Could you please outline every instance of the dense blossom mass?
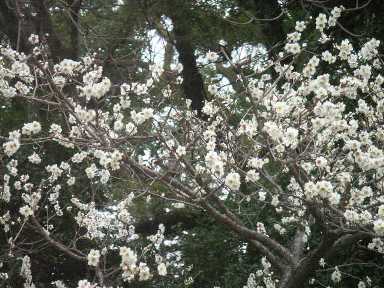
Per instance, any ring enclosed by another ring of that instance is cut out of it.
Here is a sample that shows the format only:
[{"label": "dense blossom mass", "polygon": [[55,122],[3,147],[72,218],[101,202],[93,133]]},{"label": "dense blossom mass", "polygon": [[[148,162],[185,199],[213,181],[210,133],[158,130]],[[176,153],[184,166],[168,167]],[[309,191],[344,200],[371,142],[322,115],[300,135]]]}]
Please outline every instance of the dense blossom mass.
[{"label": "dense blossom mass", "polygon": [[[66,59],[52,66],[43,43],[33,34],[29,39],[34,48],[32,55],[25,55],[5,46],[1,46],[0,71],[0,95],[11,103],[15,100],[51,107],[50,123],[41,123],[36,116],[1,138],[6,165],[0,192],[1,206],[0,224],[8,239],[10,257],[18,249],[20,232],[31,226],[48,243],[65,254],[86,264],[97,277],[78,281],[77,288],[106,287],[120,283],[136,281],[149,281],[155,277],[166,277],[170,272],[180,269],[164,250],[166,228],[161,224],[154,235],[140,236],[135,231],[135,220],[131,208],[137,200],[150,195],[167,199],[172,210],[189,206],[203,209],[216,220],[252,243],[262,255],[260,268],[245,279],[245,288],[293,287],[289,279],[305,279],[315,284],[314,271],[326,267],[330,284],[343,281],[343,267],[327,265],[328,258],[344,245],[343,239],[368,240],[367,248],[384,254],[384,149],[384,131],[382,124],[384,110],[383,65],[378,52],[380,41],[371,38],[361,47],[354,47],[348,39],[335,43],[331,34],[344,8],[336,6],[329,15],[321,13],[312,21],[297,21],[293,32],[287,35],[286,44],[276,57],[261,61],[257,59],[248,64],[254,76],[237,75],[243,89],[240,96],[230,89],[218,89],[218,83],[212,82],[208,90],[216,96],[205,102],[200,114],[191,110],[189,101],[172,101],[168,86],[159,92],[155,88],[162,68],[155,63],[142,83],[113,84],[104,74],[94,55],[85,56],[77,61]],[[276,223],[264,223],[261,218],[254,229],[243,224],[238,215],[242,202],[268,206],[274,214]],[[124,177],[128,193],[107,208],[97,204],[97,192]],[[58,239],[57,227],[63,217],[71,217],[78,228],[73,239],[87,239],[91,245],[82,248],[74,243],[61,243]],[[22,248],[13,257],[20,257],[20,274],[24,281],[24,287],[34,288],[30,256],[21,254]],[[46,157],[49,144],[65,150],[66,160],[58,162]],[[214,66],[220,55],[210,50],[205,57],[209,65]],[[89,199],[83,198],[83,188],[96,187]],[[368,277],[359,280],[358,288],[369,287],[371,281]],[[321,226],[324,242],[312,241]],[[317,40],[306,41],[307,31],[318,35]],[[68,287],[60,278],[52,284],[59,288]],[[158,184],[167,189],[167,196],[158,192]],[[293,239],[295,248],[291,250],[284,245]],[[147,246],[135,245],[143,236]],[[110,264],[118,256],[119,265]],[[175,69],[179,74],[182,70],[179,64]],[[306,265],[309,271],[297,268]],[[0,277],[7,279],[7,270]],[[145,108],[136,105],[141,101]]]}]

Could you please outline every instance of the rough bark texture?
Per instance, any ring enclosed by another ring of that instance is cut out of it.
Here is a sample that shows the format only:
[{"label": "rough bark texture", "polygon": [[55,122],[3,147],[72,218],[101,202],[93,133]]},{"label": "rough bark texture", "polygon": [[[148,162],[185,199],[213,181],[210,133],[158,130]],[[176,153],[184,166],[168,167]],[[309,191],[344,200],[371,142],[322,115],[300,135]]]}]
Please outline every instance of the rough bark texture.
[{"label": "rough bark texture", "polygon": [[298,263],[296,267],[291,268],[287,267],[288,268],[283,276],[282,280],[280,283],[280,288],[296,288],[305,283],[308,283],[308,281],[313,275],[319,264],[319,260],[326,254],[329,248],[333,245],[337,238],[335,235],[327,235],[326,233],[317,248],[309,253]]}]

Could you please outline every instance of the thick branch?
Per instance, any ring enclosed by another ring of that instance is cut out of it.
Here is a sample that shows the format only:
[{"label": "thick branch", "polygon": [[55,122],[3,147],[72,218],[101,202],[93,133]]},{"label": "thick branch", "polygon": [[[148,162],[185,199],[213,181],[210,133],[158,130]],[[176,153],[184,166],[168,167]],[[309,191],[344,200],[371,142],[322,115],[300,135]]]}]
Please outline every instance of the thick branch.
[{"label": "thick branch", "polygon": [[264,235],[248,228],[234,221],[225,215],[224,215],[219,212],[207,202],[202,202],[202,206],[220,223],[222,223],[245,239],[256,240],[270,249],[276,253],[280,257],[282,261],[293,265],[293,259],[291,254],[288,249],[287,249],[276,241],[275,240]]},{"label": "thick branch", "polygon": [[334,243],[337,239],[337,236],[330,234],[325,234],[322,239],[322,240],[317,248],[306,255],[297,266],[296,268],[290,271],[287,271],[288,275],[285,275],[280,283],[280,288],[296,288],[299,283],[306,283],[309,278],[313,275],[317,268],[319,264],[319,260],[324,257],[329,249]]},{"label": "thick branch", "polygon": [[358,233],[352,234],[348,234],[341,237],[332,245],[325,256],[326,259],[333,259],[339,255],[340,253],[345,252],[346,247],[350,247],[359,241],[372,238],[371,236],[366,233],[356,232]]},{"label": "thick branch", "polygon": [[287,265],[284,265],[280,258],[275,255],[266,247],[259,242],[255,240],[249,240],[249,243],[255,247],[261,254],[266,256],[269,262],[275,267],[276,267],[282,272],[286,269]]},{"label": "thick branch", "polygon": [[297,263],[302,256],[304,251],[304,247],[306,242],[304,240],[305,232],[300,228],[298,228],[295,234],[295,236],[292,242],[292,246],[291,249],[294,259],[295,263],[296,261]]},{"label": "thick branch", "polygon": [[[246,227],[240,223],[221,213],[211,205],[207,199],[200,199],[201,206],[206,209],[209,214],[214,217],[214,219],[220,223],[225,225],[244,239],[257,241],[266,248],[263,251],[269,250],[275,257],[280,259],[281,262],[290,265],[294,264],[292,256],[288,249],[283,246],[273,239]],[[145,177],[152,179],[150,180],[156,179],[170,187],[174,188],[174,190],[179,190],[193,199],[196,195],[192,190],[175,179],[167,176],[163,176],[150,169],[140,165],[131,159],[125,159],[127,166],[123,165],[129,170],[129,166],[133,168]]]}]

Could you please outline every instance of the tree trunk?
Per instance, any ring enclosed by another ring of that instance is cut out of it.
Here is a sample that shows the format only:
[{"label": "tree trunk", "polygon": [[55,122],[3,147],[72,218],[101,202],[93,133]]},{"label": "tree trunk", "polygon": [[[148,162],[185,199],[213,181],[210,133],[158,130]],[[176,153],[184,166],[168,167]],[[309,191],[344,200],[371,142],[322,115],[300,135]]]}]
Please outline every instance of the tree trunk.
[{"label": "tree trunk", "polygon": [[190,13],[189,8],[183,0],[176,4],[173,0],[169,4],[169,8],[167,12],[173,23],[174,28],[175,44],[179,57],[179,61],[183,66],[183,70],[182,74],[183,78],[183,83],[182,85],[185,96],[192,101],[192,109],[200,114],[206,97],[204,87],[203,79],[198,69],[194,52],[194,47],[193,45],[190,21],[188,14]]}]

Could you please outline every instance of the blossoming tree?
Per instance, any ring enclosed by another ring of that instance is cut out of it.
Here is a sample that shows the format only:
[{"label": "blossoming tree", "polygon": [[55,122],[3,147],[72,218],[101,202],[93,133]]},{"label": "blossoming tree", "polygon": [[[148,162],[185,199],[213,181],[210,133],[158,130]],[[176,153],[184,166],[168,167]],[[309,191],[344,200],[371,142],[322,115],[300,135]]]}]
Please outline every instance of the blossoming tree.
[{"label": "blossoming tree", "polygon": [[[4,163],[0,221],[7,245],[1,277],[5,282],[7,277],[7,262],[16,257],[21,258],[21,274],[25,287],[34,287],[30,251],[43,248],[42,243],[89,267],[91,277],[78,282],[78,287],[116,287],[134,281],[148,281],[155,276],[164,277],[172,263],[163,255],[164,226],[160,225],[157,233],[148,237],[146,247],[136,245],[138,238],[130,208],[134,202],[149,195],[165,199],[175,208],[186,207],[205,210],[210,216],[253,246],[260,253],[261,269],[251,274],[245,287],[291,288],[313,284],[323,285],[317,273],[328,273],[330,282],[338,283],[344,279],[343,267],[350,264],[342,252],[357,243],[380,253],[384,251],[383,143],[384,131],[381,127],[384,109],[383,76],[378,40],[370,39],[361,47],[353,47],[348,39],[334,43],[331,34],[342,12],[343,7],[335,7],[329,15],[321,14],[313,21],[297,21],[295,31],[288,34],[285,45],[275,58],[250,59],[236,76],[237,95],[230,89],[218,89],[219,83],[207,87],[214,99],[206,101],[199,114],[190,108],[190,101],[173,101],[174,85],[168,85],[159,92],[155,87],[163,72],[156,64],[152,65],[145,81],[115,85],[105,77],[93,54],[76,61],[66,59],[53,66],[44,42],[35,35],[28,37],[34,48],[29,56],[5,46],[1,47],[0,70],[0,95],[8,101],[22,101],[43,107],[49,120],[47,124],[34,119],[1,137]],[[272,214],[276,223],[267,226],[260,218],[255,225],[245,222],[243,214],[251,202],[253,209],[263,209]],[[126,184],[126,194],[108,207],[98,199],[108,194],[110,185],[119,181]],[[59,161],[45,157],[44,150],[49,147],[63,147],[64,154]],[[74,228],[64,242],[59,230],[62,221],[72,219]],[[217,67],[218,54],[209,51],[206,58],[210,66]],[[360,288],[372,285],[369,277],[356,280]],[[30,241],[23,236],[26,231],[33,231],[36,237]],[[133,105],[133,101],[142,101],[147,107],[138,109]],[[307,41],[305,36],[315,30],[316,40]],[[53,284],[57,287],[66,287],[59,277]],[[181,73],[183,67],[179,65],[174,73]]]}]

